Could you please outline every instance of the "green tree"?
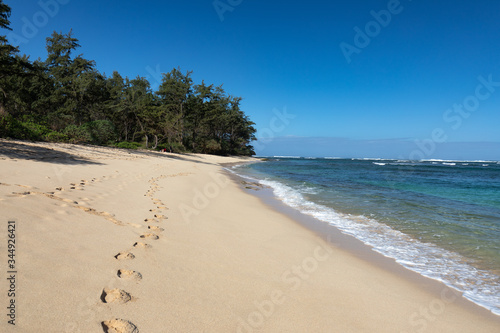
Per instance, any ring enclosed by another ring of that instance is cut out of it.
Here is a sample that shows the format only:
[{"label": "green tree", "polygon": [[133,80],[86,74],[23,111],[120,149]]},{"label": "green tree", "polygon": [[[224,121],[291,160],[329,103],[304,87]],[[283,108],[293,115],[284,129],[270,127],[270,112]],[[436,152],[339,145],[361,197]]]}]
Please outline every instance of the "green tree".
[{"label": "green tree", "polygon": [[189,97],[188,104],[185,120],[186,118],[186,144],[193,152],[202,151],[203,142],[205,141],[208,136],[208,128],[206,125],[206,115],[212,106],[213,92],[214,87],[213,84],[207,86],[203,80],[202,83],[194,86],[194,93]]},{"label": "green tree", "polygon": [[[0,35],[0,116],[5,116],[9,114],[6,108],[9,99],[12,99],[16,90],[11,86],[12,76],[23,76],[27,74],[26,71],[30,70],[31,66],[27,57],[18,57],[17,55],[19,52],[18,48],[9,44],[6,35]],[[2,1],[4,0],[0,0],[0,28],[8,30],[11,30],[9,18],[11,14],[11,8]]]},{"label": "green tree", "polygon": [[[133,79],[123,78],[117,71],[107,78],[96,70],[95,62],[74,54],[76,49],[81,46],[70,30],[67,34],[54,32],[47,40],[47,60],[30,62],[29,56],[19,56],[17,48],[9,44],[6,36],[0,36],[0,135],[33,140],[64,141],[76,143],[91,142],[97,144],[107,144],[119,139],[122,147],[133,147],[144,142],[147,149],[153,140],[152,148],[170,146],[174,151],[181,152],[187,147],[190,151],[206,153],[250,155],[254,154],[251,141],[255,140],[255,125],[241,109],[242,98],[230,96],[221,86],[207,85],[203,82],[194,86],[190,71],[183,73],[178,67],[164,74],[158,91],[154,94],[149,83],[143,76]],[[11,8],[0,0],[0,28],[9,30]]]},{"label": "green tree", "polygon": [[240,108],[240,103],[242,99],[239,97],[232,97],[230,104],[230,108],[227,113],[227,131],[226,138],[227,146],[226,153],[237,155],[254,155],[255,153],[250,143],[256,139],[255,135],[256,129],[252,126],[255,125],[249,118]]},{"label": "green tree", "polygon": [[146,78],[139,76],[132,80],[126,79],[125,96],[123,104],[125,109],[133,114],[136,124],[132,137],[132,141],[135,141],[137,136],[143,137],[145,141],[146,147],[149,147],[149,137],[153,134],[151,113],[154,96],[153,95],[150,84]]},{"label": "green tree", "polygon": [[111,77],[106,78],[106,88],[109,94],[109,98],[106,102],[106,113],[115,125],[119,141],[129,141],[129,135],[133,129],[135,122],[135,117],[131,109],[126,100],[126,93],[125,95],[126,84],[125,79],[116,71],[114,71]]},{"label": "green tree", "polygon": [[9,18],[11,14],[11,8],[2,1],[4,0],[0,0],[0,28],[11,30],[10,26],[9,28],[10,23]]},{"label": "green tree", "polygon": [[72,30],[67,34],[53,32],[52,36],[47,39],[47,48],[48,56],[45,62],[50,76],[54,82],[54,94],[52,97],[52,102],[56,110],[49,115],[49,120],[57,128],[62,128],[70,124],[81,125],[86,122],[90,121],[89,109],[94,102],[93,97],[88,93],[94,83],[91,77],[98,78],[101,82],[101,86],[104,86],[104,79],[97,74],[94,68],[96,62],[84,59],[81,54],[73,58],[72,53],[79,47],[78,40],[72,36]]},{"label": "green tree", "polygon": [[192,92],[192,86],[191,71],[187,71],[185,75],[181,72],[180,68],[176,69],[174,68],[171,72],[163,74],[162,82],[156,94],[159,96],[163,113],[170,123],[168,127],[167,135],[169,145],[174,141],[180,144],[183,144],[184,129],[184,120],[186,109],[186,105]]},{"label": "green tree", "polygon": [[248,144],[253,140],[255,140],[253,124],[240,108],[241,98],[227,95],[222,86],[206,85],[203,81],[202,84],[194,86],[194,93],[190,100],[189,111],[186,116],[188,133],[186,135],[193,151],[214,154],[234,154],[253,155],[253,148]]}]

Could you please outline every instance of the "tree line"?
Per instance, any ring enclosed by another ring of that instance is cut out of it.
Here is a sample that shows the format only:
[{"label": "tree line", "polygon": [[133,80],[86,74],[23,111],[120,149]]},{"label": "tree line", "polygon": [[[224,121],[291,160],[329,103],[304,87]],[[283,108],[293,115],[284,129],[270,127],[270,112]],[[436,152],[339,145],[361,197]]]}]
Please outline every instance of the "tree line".
[{"label": "tree line", "polygon": [[[80,47],[78,39],[70,32],[66,34],[55,32],[46,40],[47,59],[31,61],[28,56],[19,54],[19,49],[9,44],[6,36],[0,35],[0,137],[57,142],[104,144],[127,148],[140,147],[169,150],[175,152],[194,152],[225,155],[254,155],[253,147],[249,144],[255,139],[255,125],[240,108],[242,98],[232,96],[225,92],[222,85],[194,84],[189,71],[183,72],[178,68],[173,68],[170,72],[162,74],[161,83],[157,91],[153,91],[147,79],[139,76],[133,79],[125,78],[115,71],[110,77],[97,71],[95,61],[86,59],[74,52]],[[0,28],[10,30],[10,8],[0,0]]]}]

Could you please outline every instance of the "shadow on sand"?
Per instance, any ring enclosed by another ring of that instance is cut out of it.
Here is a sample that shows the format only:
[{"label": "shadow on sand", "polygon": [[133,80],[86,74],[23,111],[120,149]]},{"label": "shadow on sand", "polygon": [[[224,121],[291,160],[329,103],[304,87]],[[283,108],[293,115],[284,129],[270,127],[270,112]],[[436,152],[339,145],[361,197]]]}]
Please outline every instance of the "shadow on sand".
[{"label": "shadow on sand", "polygon": [[[68,165],[80,165],[84,164],[91,165],[103,165],[96,160],[111,156],[109,154],[144,156],[178,160],[211,165],[216,165],[217,163],[205,160],[205,156],[186,153],[182,154],[166,153],[161,153],[156,151],[140,150],[132,150],[117,148],[87,145],[77,145],[57,146],[56,149],[51,148],[49,143],[16,141],[11,141],[0,138],[0,161],[3,157],[13,159],[19,159]],[[73,148],[74,153],[70,152]],[[82,156],[82,154],[88,157]]]},{"label": "shadow on sand", "polygon": [[18,141],[12,141],[0,140],[0,157],[3,156],[13,159],[20,159],[54,163],[71,165],[86,164],[99,165],[100,163],[83,157],[78,155],[52,149],[48,147],[43,147],[39,145],[32,145]]}]

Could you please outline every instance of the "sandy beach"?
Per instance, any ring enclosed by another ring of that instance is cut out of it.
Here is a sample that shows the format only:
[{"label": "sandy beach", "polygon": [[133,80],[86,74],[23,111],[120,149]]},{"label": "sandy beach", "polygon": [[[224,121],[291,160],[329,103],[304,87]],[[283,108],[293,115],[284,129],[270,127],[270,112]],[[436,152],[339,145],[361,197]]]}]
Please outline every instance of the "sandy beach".
[{"label": "sandy beach", "polygon": [[500,332],[500,318],[466,300],[440,283],[414,278],[362,250],[351,250],[339,240],[326,241],[324,236],[305,227],[283,212],[276,210],[253,194],[255,190],[228,175],[220,164],[248,162],[253,159],[190,154],[185,155],[116,149],[101,147],[0,140],[0,209],[2,218],[0,236],[1,265],[0,302],[3,312],[0,328],[2,332],[292,332]]}]

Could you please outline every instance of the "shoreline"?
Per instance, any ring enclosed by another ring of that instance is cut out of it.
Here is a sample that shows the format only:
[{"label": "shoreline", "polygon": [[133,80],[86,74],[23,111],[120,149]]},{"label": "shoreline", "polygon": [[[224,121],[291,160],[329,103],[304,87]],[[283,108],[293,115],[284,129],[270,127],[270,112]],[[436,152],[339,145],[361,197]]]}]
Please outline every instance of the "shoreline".
[{"label": "shoreline", "polygon": [[[255,196],[261,200],[266,206],[288,217],[296,223],[306,229],[314,232],[324,240],[328,242],[331,246],[354,255],[364,261],[369,265],[375,266],[383,269],[390,273],[397,275],[409,281],[417,287],[440,298],[443,293],[453,295],[458,298],[453,301],[469,311],[485,316],[497,321],[500,325],[500,315],[497,315],[488,309],[464,297],[463,293],[447,285],[441,281],[424,276],[398,263],[394,258],[388,257],[376,251],[371,247],[355,237],[342,232],[334,226],[327,224],[301,212],[294,208],[287,205],[274,195],[273,189],[264,187],[257,189],[252,189],[241,186],[242,181],[246,181],[245,178],[236,173],[228,171],[227,173],[232,177],[235,182],[239,184],[243,191]],[[229,167],[237,164],[228,164]]]},{"label": "shoreline", "polygon": [[[329,242],[291,217],[271,207],[229,178],[221,164],[230,162],[245,163],[248,159],[200,155],[126,151],[109,148],[0,140],[0,208],[6,217],[16,221],[18,276],[16,282],[16,326],[9,325],[5,317],[0,324],[1,331],[78,332],[101,332],[115,328],[131,333],[135,327],[141,332],[312,332],[498,332],[500,320],[461,305],[462,301],[447,291],[436,294],[357,254]],[[0,305],[7,307],[7,293],[1,292]],[[1,278],[0,291],[8,290],[7,279]],[[7,244],[7,231],[0,232],[1,244]]]}]

